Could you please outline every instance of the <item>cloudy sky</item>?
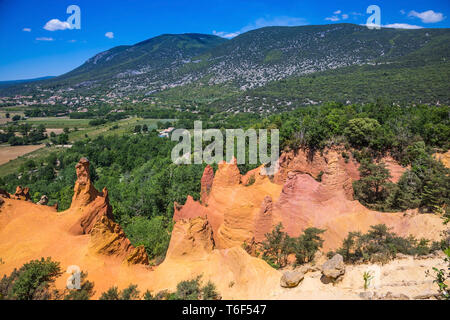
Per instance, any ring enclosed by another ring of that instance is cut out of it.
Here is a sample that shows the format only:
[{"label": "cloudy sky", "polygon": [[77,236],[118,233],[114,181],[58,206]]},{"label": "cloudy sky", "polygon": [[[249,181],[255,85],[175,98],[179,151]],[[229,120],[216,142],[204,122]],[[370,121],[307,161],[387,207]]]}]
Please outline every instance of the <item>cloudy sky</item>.
[{"label": "cloudy sky", "polygon": [[[86,0],[0,0],[0,80],[24,79],[52,75],[60,75],[80,65],[89,58],[97,53],[118,45],[131,44],[165,33],[181,33],[192,32],[214,34],[222,37],[231,38],[250,30],[266,26],[291,26],[342,23],[365,24],[370,15],[366,12],[369,5],[376,4],[381,8],[381,26],[398,28],[450,28],[450,1],[446,0],[373,1],[357,0],[345,1],[333,0],[296,1],[242,0],[132,0],[126,1]],[[67,20],[76,11],[67,9],[71,4],[80,8],[80,29],[73,28],[78,19]]]}]

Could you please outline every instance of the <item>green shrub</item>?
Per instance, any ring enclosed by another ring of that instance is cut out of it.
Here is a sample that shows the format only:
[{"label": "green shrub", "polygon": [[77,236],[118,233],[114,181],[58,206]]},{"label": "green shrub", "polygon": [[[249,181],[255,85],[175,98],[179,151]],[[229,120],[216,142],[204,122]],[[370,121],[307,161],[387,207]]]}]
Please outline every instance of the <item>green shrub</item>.
[{"label": "green shrub", "polygon": [[81,272],[80,276],[81,286],[80,284],[80,289],[74,289],[70,290],[70,292],[64,296],[64,300],[88,300],[95,294],[94,287],[94,283],[87,280],[87,276],[88,274],[84,272]]},{"label": "green shrub", "polygon": [[120,300],[120,297],[118,289],[116,286],[110,287],[107,291],[102,293],[99,299],[100,300]]},{"label": "green shrub", "polygon": [[99,299],[100,300],[139,300],[140,298],[140,293],[138,289],[137,291],[137,285],[131,284],[129,286],[121,291],[118,290],[117,286],[114,286],[110,288],[105,292],[103,292]]},{"label": "green shrub", "polygon": [[57,277],[61,275],[59,262],[53,262],[49,256],[47,259],[41,258],[41,260],[33,260],[23,265],[19,270],[15,269],[9,276],[4,275],[0,282],[0,294],[4,299],[19,300],[46,300],[59,298],[60,295],[58,291],[52,288],[52,285]]},{"label": "green shrub", "polygon": [[383,224],[370,226],[370,230],[364,234],[357,232],[350,232],[343,242],[342,247],[335,252],[329,252],[327,256],[332,257],[336,252],[342,255],[345,262],[354,263],[364,262],[381,263],[385,263],[395,258],[398,253],[409,255],[426,255],[439,249],[439,245],[436,243],[429,245],[429,240],[423,239],[418,240],[411,236],[407,238],[401,237],[389,231],[388,227]]},{"label": "green shrub", "polygon": [[308,228],[303,231],[305,232],[297,238],[293,239],[293,247],[294,245],[293,251],[296,257],[296,261],[298,264],[302,264],[313,261],[315,253],[322,247],[324,241],[319,235],[326,231],[325,230],[314,228]]}]

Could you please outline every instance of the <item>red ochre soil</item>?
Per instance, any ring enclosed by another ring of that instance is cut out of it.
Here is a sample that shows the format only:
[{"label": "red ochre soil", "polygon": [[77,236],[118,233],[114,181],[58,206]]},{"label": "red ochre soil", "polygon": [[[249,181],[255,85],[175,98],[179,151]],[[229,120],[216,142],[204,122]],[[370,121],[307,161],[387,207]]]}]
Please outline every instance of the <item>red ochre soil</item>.
[{"label": "red ochre soil", "polygon": [[[438,241],[444,227],[439,216],[419,213],[413,210],[407,212],[385,213],[368,210],[352,197],[352,182],[359,178],[356,161],[350,157],[346,162],[339,148],[332,148],[311,156],[307,151],[289,152],[282,155],[279,162],[279,171],[273,176],[262,175],[263,167],[250,171],[245,175],[241,175],[235,162],[220,164],[215,175],[211,167],[207,167],[202,178],[201,202],[189,197],[184,205],[175,204],[174,226],[167,256],[163,263],[156,267],[149,266],[147,256],[143,247],[134,247],[126,237],[120,226],[113,221],[107,190],[100,192],[95,189],[89,177],[89,162],[83,158],[77,165],[77,180],[70,209],[58,213],[55,208],[31,203],[26,195],[29,190],[20,188],[18,196],[0,193],[0,256],[4,263],[0,265],[0,275],[7,274],[30,260],[49,256],[60,262],[63,270],[73,264],[88,272],[88,279],[95,283],[96,298],[113,285],[123,288],[132,283],[138,284],[139,290],[156,292],[165,289],[174,290],[178,282],[203,274],[203,281],[212,280],[224,299],[271,299],[275,289],[279,288],[280,272],[272,268],[263,260],[249,255],[242,247],[243,242],[254,243],[264,239],[264,235],[280,221],[291,236],[297,236],[307,227],[325,228],[323,252],[340,247],[349,231],[367,231],[371,225],[384,223],[403,236],[412,235]],[[390,159],[387,164],[395,182],[405,169]],[[57,279],[56,286],[63,289],[69,273]],[[322,171],[321,182],[317,181]]]}]

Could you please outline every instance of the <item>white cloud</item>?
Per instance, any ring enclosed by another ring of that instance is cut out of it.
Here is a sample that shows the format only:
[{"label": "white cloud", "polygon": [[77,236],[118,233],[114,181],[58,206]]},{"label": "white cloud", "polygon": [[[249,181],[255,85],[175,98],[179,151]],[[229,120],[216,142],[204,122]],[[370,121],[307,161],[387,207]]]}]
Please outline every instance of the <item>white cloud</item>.
[{"label": "white cloud", "polygon": [[416,17],[422,20],[423,23],[434,23],[439,22],[445,19],[445,18],[442,13],[435,12],[432,10],[425,11],[421,13],[417,12],[413,10],[414,11],[409,12],[408,16],[411,17]]},{"label": "white cloud", "polygon": [[105,38],[106,37],[110,39],[113,39],[114,37],[114,33],[112,32],[106,32],[105,34]]},{"label": "white cloud", "polygon": [[51,37],[37,37],[36,40],[39,41],[53,41],[55,40]]},{"label": "white cloud", "polygon": [[332,13],[336,15],[341,14],[342,11],[340,10],[338,10],[334,12]]},{"label": "white cloud", "polygon": [[22,31],[27,32],[31,32],[31,28],[23,28]]},{"label": "white cloud", "polygon": [[[395,23],[391,24],[383,25],[380,27],[386,28],[405,29],[422,29],[423,27],[415,25],[412,25],[404,23]],[[369,26],[375,27],[379,26],[375,24],[361,24],[361,26],[366,26],[371,27]]]},{"label": "white cloud", "polygon": [[412,25],[404,23],[396,23],[392,24],[384,25],[382,26],[386,28],[405,29],[422,29],[423,27],[415,25]]},{"label": "white cloud", "polygon": [[51,20],[47,22],[43,28],[46,30],[51,31],[62,30],[71,29],[71,27],[69,23],[65,21],[61,21],[58,19],[51,19]]},{"label": "white cloud", "polygon": [[239,35],[240,33],[239,31],[235,32],[227,33],[229,32],[218,32],[215,30],[213,30],[213,34],[220,37],[226,38],[228,39],[233,38]]},{"label": "white cloud", "polygon": [[347,14],[342,14],[342,19],[346,20],[347,19],[349,18],[349,15]]},{"label": "white cloud", "polygon": [[297,26],[306,25],[307,21],[303,18],[295,17],[284,16],[280,16],[269,19],[264,18],[260,18],[249,24],[245,26],[238,31],[232,32],[217,31],[213,30],[213,34],[226,38],[232,38],[242,33],[252,30],[265,27],[272,26]]},{"label": "white cloud", "polygon": [[330,17],[326,17],[325,20],[331,21],[336,22],[334,21],[338,21],[341,19],[337,16],[332,16]]},{"label": "white cloud", "polygon": [[401,9],[400,12],[403,16],[406,12],[404,11],[406,10]]}]

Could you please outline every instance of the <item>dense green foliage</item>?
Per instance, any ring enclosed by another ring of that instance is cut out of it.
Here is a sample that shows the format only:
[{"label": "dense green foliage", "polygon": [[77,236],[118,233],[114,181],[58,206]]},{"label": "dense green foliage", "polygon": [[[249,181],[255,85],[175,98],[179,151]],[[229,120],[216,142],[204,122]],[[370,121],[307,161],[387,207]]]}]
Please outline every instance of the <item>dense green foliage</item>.
[{"label": "dense green foliage", "polygon": [[441,244],[436,242],[431,243],[426,239],[422,239],[418,240],[411,236],[407,238],[401,237],[391,232],[385,224],[371,226],[370,230],[364,234],[360,232],[350,232],[347,237],[343,241],[342,247],[334,252],[329,252],[327,256],[331,257],[337,253],[341,254],[347,263],[376,262],[385,263],[395,258],[398,253],[409,255],[425,255],[441,249]]},{"label": "dense green foliage", "polygon": [[25,123],[26,124],[16,125],[17,124],[8,125],[0,134],[0,143],[6,142],[10,144],[11,146],[32,144],[36,144],[43,139],[47,138],[46,130],[44,125],[39,125],[34,127],[29,124]]},{"label": "dense green foliage", "polygon": [[389,172],[385,167],[383,163],[378,164],[372,163],[370,159],[364,159],[359,167],[360,175],[360,180],[354,182],[353,185],[355,198],[368,207],[376,210],[385,211],[393,211],[419,208],[424,212],[441,212],[450,205],[450,170],[441,163],[426,153],[424,142],[417,142],[409,148],[411,163],[411,168],[405,171],[396,185],[389,181],[391,177]]},{"label": "dense green foliage", "polygon": [[140,293],[135,284],[130,284],[129,286],[121,291],[120,292],[116,286],[111,287],[107,291],[102,293],[99,299],[100,300],[139,300],[140,298]]},{"label": "dense green foliage", "polygon": [[144,293],[144,299],[147,300],[216,300],[221,299],[220,295],[217,291],[215,284],[209,281],[204,285],[202,287],[201,280],[201,275],[191,280],[180,281],[177,285],[177,290],[174,292],[170,292],[166,290],[158,292],[154,297],[149,290]]},{"label": "dense green foliage", "polygon": [[25,300],[45,300],[57,298],[59,295],[57,291],[50,286],[61,273],[59,262],[55,262],[48,258],[47,259],[41,258],[41,260],[34,260],[24,264],[20,269],[16,269],[8,276],[4,275],[0,282],[0,299]]},{"label": "dense green foliage", "polygon": [[94,283],[88,280],[87,279],[88,274],[87,273],[82,271],[80,275],[80,289],[75,289],[69,290],[69,292],[64,296],[64,300],[88,300],[95,294],[94,287]]}]

